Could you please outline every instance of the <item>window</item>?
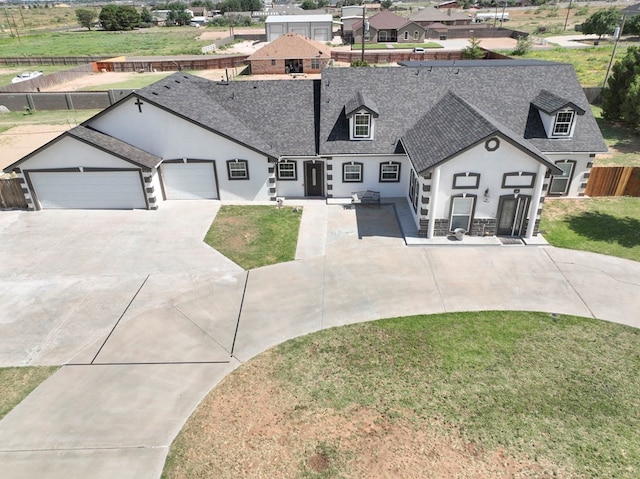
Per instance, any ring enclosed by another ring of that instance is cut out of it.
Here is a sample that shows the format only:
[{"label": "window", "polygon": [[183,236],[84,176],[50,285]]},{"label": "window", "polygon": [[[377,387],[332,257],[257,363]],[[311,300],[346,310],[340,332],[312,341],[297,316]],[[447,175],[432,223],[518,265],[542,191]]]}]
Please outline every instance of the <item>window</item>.
[{"label": "window", "polygon": [[313,58],[311,61],[311,68],[315,70],[317,70],[321,68],[320,60],[316,58]]},{"label": "window", "polygon": [[411,169],[411,175],[409,183],[409,197],[411,201],[413,208],[417,212],[418,207],[419,187],[419,183],[418,178],[415,172]]},{"label": "window", "polygon": [[343,182],[362,182],[362,171],[363,167],[362,163],[350,162],[352,163],[343,163]]},{"label": "window", "polygon": [[400,170],[401,164],[398,162],[386,162],[384,163],[380,163],[379,182],[400,182]]},{"label": "window", "polygon": [[553,136],[570,136],[572,128],[574,117],[574,111],[568,110],[570,111],[562,111],[557,113],[553,129]]},{"label": "window", "polygon": [[459,196],[457,197],[452,197],[452,202],[450,220],[450,231],[455,231],[455,229],[460,228],[464,229],[465,231],[469,231],[473,211],[475,196]]},{"label": "window", "polygon": [[354,117],[354,137],[359,138],[370,138],[370,132],[371,116],[367,113],[356,113]]},{"label": "window", "polygon": [[414,40],[418,40],[419,38],[419,33],[418,31],[414,31],[413,38]]},{"label": "window", "polygon": [[227,161],[227,167],[229,180],[236,180],[249,179],[248,166],[247,160],[236,159]]},{"label": "window", "polygon": [[479,186],[480,174],[476,173],[472,173],[466,172],[467,173],[453,174],[453,189],[477,189]]},{"label": "window", "polygon": [[406,31],[404,33],[404,40],[408,40],[409,38],[409,33],[410,32]]},{"label": "window", "polygon": [[564,160],[556,162],[556,166],[562,169],[563,173],[559,175],[552,175],[551,178],[548,193],[550,195],[566,195],[570,185],[572,174],[575,163],[574,161]]},{"label": "window", "polygon": [[386,42],[387,40],[387,32],[383,30],[384,31],[380,31],[378,37],[379,35],[379,41],[382,42]]},{"label": "window", "polygon": [[271,65],[274,66],[276,65],[276,60],[274,59],[271,60]]},{"label": "window", "polygon": [[297,166],[296,162],[290,161],[284,161],[277,164],[277,176],[278,180],[297,180]]}]

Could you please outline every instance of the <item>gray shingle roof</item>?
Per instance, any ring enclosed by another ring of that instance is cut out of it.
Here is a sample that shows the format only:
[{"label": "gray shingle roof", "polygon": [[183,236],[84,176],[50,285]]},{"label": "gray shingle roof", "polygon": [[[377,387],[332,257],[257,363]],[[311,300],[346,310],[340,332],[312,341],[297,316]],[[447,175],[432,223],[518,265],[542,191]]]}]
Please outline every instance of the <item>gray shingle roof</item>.
[{"label": "gray shingle roof", "polygon": [[[494,120],[495,124],[504,125],[515,137],[528,139],[528,144],[542,152],[605,152],[606,146],[571,65],[546,62],[521,65],[517,63],[483,61],[483,65],[458,61],[455,66],[423,63],[419,68],[342,68],[324,69],[322,79],[321,98],[320,155],[349,154],[391,154],[400,152],[399,139],[426,114],[450,91]],[[569,99],[587,113],[576,117],[574,137],[557,140],[547,138],[537,110],[531,104],[543,89],[549,91],[560,97]],[[380,115],[375,124],[375,139],[367,141],[350,141],[347,119],[343,108],[357,91],[376,100]],[[469,126],[462,134],[476,135]],[[429,137],[422,141],[432,141]]]},{"label": "gray shingle roof", "polygon": [[143,99],[174,112],[208,129],[272,157],[276,157],[282,154],[293,155],[314,155],[316,151],[318,96],[319,85],[317,80],[279,80],[215,82],[184,73],[177,73],[136,92]]},{"label": "gray shingle roof", "polygon": [[80,140],[86,143],[115,155],[125,160],[146,168],[153,168],[160,164],[162,159],[150,153],[140,149],[113,137],[89,128],[82,126],[78,126],[66,132],[66,135]]},{"label": "gray shingle roof", "polygon": [[146,169],[153,168],[160,164],[163,159],[113,137],[81,125],[73,128],[63,133],[49,142],[10,165],[3,169],[6,172],[11,172],[25,161],[46,149],[51,145],[67,137],[70,137],[107,152],[133,164],[140,166]]},{"label": "gray shingle roof", "polygon": [[546,90],[541,90],[540,92],[532,102],[532,105],[544,112],[550,115],[555,113],[560,110],[569,107],[575,110],[580,114],[584,114],[585,110],[576,105],[571,101],[554,94]]},{"label": "gray shingle roof", "polygon": [[402,144],[418,172],[422,172],[435,165],[448,159],[490,137],[496,135],[501,136],[553,168],[541,152],[527,141],[515,134],[510,129],[484,114],[464,100],[451,92],[447,92],[437,103],[410,128],[402,138]]},{"label": "gray shingle roof", "polygon": [[358,91],[355,96],[350,99],[345,106],[345,114],[348,118],[356,111],[362,108],[366,109],[372,113],[374,117],[378,117],[379,113],[377,105],[372,99]]}]

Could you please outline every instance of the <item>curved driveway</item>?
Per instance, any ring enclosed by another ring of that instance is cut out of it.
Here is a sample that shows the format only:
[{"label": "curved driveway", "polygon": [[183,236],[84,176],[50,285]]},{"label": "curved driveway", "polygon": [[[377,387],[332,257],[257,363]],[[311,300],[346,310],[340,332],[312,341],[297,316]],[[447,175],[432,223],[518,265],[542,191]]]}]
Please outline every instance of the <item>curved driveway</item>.
[{"label": "curved driveway", "polygon": [[169,202],[156,212],[64,211],[0,212],[0,243],[3,247],[0,271],[0,365],[65,364],[0,422],[0,477],[5,478],[159,478],[169,445],[196,405],[217,382],[245,360],[291,337],[342,324],[410,314],[493,309],[536,310],[593,317],[640,327],[640,263],[546,246],[471,246],[465,242],[442,246],[406,247],[391,207],[351,209],[305,201],[297,261],[245,271],[200,242],[217,210],[218,202]]}]

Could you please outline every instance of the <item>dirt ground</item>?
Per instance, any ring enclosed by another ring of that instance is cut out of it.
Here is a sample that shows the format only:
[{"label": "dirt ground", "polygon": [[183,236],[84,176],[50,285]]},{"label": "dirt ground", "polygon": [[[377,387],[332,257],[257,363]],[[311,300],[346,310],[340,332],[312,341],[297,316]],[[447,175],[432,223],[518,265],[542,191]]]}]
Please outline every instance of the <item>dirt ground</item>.
[{"label": "dirt ground", "polygon": [[504,450],[488,450],[480,444],[465,442],[454,428],[428,419],[402,420],[392,419],[368,407],[352,406],[343,410],[319,409],[312,404],[304,404],[270,376],[271,351],[244,365],[242,369],[227,378],[201,403],[172,448],[180,452],[188,469],[165,469],[168,478],[184,478],[191,477],[223,479],[329,477],[392,479],[404,477],[478,479],[552,478],[556,466],[515,457]]}]

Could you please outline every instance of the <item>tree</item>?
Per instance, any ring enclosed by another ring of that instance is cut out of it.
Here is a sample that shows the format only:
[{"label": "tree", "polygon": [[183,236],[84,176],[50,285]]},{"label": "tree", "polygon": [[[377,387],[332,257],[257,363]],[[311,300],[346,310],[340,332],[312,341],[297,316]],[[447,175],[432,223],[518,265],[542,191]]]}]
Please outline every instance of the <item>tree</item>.
[{"label": "tree", "polygon": [[140,24],[140,15],[134,7],[129,5],[119,5],[109,4],[103,7],[99,15],[100,22],[105,30],[110,31],[114,31],[131,30]]},{"label": "tree", "polygon": [[631,35],[640,35],[640,15],[636,15],[626,19],[624,27],[624,33]]},{"label": "tree", "polygon": [[182,26],[189,25],[192,17],[186,10],[186,5],[182,3],[178,2],[173,2],[166,5],[166,9],[169,10],[166,21],[166,26],[176,26],[174,25]]},{"label": "tree", "polygon": [[595,13],[585,20],[582,26],[582,33],[587,34],[598,34],[600,39],[605,34],[613,33],[616,27],[620,24],[622,16],[620,11],[613,7],[601,10]]},{"label": "tree", "polygon": [[142,7],[140,14],[141,22],[143,24],[148,25],[152,23],[153,22],[153,18],[151,12],[146,8],[148,7]]},{"label": "tree", "polygon": [[484,58],[485,54],[483,50],[480,46],[480,40],[475,37],[472,37],[469,39],[470,45],[466,47],[461,50],[461,55],[463,59],[479,59]]},{"label": "tree", "polygon": [[615,63],[606,87],[603,91],[603,117],[609,121],[619,121],[635,131],[640,133],[640,47],[629,47],[624,58]]},{"label": "tree", "polygon": [[515,56],[523,56],[531,49],[533,42],[529,37],[523,36],[519,36],[517,39],[517,43],[515,48],[511,54]]},{"label": "tree", "polygon": [[90,31],[93,22],[96,17],[95,11],[88,9],[76,9],[75,14],[79,24],[84,27],[88,28]]},{"label": "tree", "polygon": [[317,9],[317,4],[312,0],[303,0],[303,1],[300,6],[301,9],[306,10],[313,10]]},{"label": "tree", "polygon": [[393,3],[392,0],[382,0],[380,6],[381,4],[381,8],[386,10],[390,9]]}]

